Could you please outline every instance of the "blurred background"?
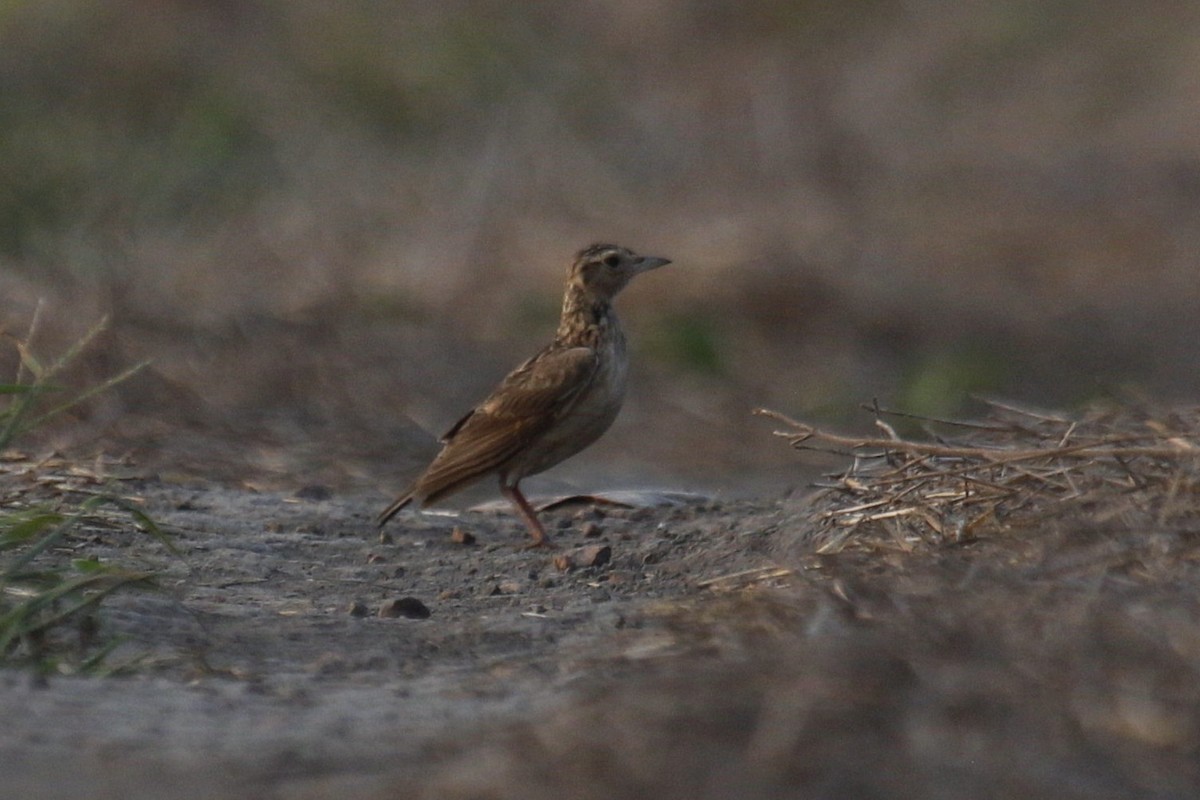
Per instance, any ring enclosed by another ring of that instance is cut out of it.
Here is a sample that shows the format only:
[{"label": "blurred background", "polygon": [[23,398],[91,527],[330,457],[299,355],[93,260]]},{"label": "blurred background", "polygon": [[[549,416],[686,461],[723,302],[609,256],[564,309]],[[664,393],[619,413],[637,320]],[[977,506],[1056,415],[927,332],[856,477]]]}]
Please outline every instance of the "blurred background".
[{"label": "blurred background", "polygon": [[[114,323],[78,376],[81,384],[148,357],[153,366],[46,435],[57,448],[125,454],[168,474],[291,486],[318,484],[391,493],[434,451],[433,440],[516,363],[549,341],[570,256],[588,243],[608,240],[676,262],[634,283],[619,302],[634,354],[631,395],[621,420],[590,453],[560,467],[541,486],[650,484],[740,492],[785,484],[798,461],[749,410],[761,405],[836,427],[870,429],[865,401],[927,414],[969,413],[972,393],[1064,408],[1108,397],[1194,398],[1200,380],[1200,3],[1090,0],[613,0],[606,2],[319,2],[315,0],[44,0],[0,4],[0,327],[18,337],[44,300],[38,350],[53,354],[105,313]],[[0,360],[7,381],[16,353],[5,343]]]}]

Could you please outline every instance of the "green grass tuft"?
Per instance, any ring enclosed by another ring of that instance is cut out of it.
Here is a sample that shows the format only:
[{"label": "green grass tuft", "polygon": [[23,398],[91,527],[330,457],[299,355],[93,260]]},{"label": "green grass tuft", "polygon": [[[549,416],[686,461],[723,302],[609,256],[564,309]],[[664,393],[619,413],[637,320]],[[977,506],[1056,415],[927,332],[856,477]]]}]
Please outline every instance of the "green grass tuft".
[{"label": "green grass tuft", "polygon": [[[109,670],[105,659],[121,642],[99,637],[96,613],[103,600],[121,589],[153,586],[153,574],[104,561],[92,555],[70,558],[72,535],[85,520],[96,517],[101,506],[114,506],[137,529],[171,546],[155,522],[139,509],[116,496],[92,496],[72,511],[58,511],[47,506],[17,507],[11,498],[0,495],[0,600],[0,666],[30,666],[40,673],[62,672],[98,674]],[[145,365],[140,364],[88,388],[73,393],[52,382],[83,353],[108,324],[105,318],[56,358],[46,363],[33,352],[40,314],[40,305],[25,339],[15,342],[20,358],[15,381],[0,385],[0,400],[8,400],[0,409],[0,450],[9,447],[18,438],[78,404],[128,378]]]},{"label": "green grass tuft", "polygon": [[154,587],[153,574],[102,561],[94,556],[70,558],[65,555],[71,548],[71,534],[103,505],[112,505],[129,514],[135,527],[166,542],[164,534],[145,514],[116,497],[91,497],[68,515],[41,508],[16,510],[0,514],[0,666],[30,666],[40,673],[96,673],[107,668],[105,658],[120,642],[98,636],[95,613],[104,599],[121,589]]}]

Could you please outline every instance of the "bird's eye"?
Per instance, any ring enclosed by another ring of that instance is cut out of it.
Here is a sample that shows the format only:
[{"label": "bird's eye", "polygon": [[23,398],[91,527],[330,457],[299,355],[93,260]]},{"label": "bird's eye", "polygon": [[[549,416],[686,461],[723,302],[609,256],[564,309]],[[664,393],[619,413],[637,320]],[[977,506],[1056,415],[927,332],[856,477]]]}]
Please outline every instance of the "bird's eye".
[{"label": "bird's eye", "polygon": [[603,263],[610,268],[614,268],[618,266],[620,262],[619,256],[615,254],[610,254],[603,259]]}]

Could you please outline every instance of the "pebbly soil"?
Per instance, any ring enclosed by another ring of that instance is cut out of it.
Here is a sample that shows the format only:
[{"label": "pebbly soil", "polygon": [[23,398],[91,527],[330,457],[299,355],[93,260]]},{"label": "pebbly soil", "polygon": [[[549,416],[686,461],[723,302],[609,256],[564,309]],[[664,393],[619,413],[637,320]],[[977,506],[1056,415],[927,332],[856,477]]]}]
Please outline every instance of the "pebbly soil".
[{"label": "pebbly soil", "polygon": [[[121,594],[108,601],[101,624],[127,639],[113,659],[145,655],[129,677],[53,677],[43,686],[21,671],[0,674],[0,796],[7,798],[229,798],[880,797],[1184,797],[1200,787],[1200,541],[1186,525],[1144,531],[1071,522],[948,546],[877,546],[825,556],[814,553],[803,500],[696,501],[636,510],[585,506],[544,513],[559,550],[524,551],[524,530],[512,515],[471,512],[455,518],[405,515],[382,544],[371,522],[381,498],[252,492],[212,486],[128,481],[122,489],[171,532],[178,551],[116,527],[96,528],[72,543],[72,550],[155,569],[161,590]],[[612,548],[608,563],[562,571],[552,558],[593,544]],[[454,541],[455,526],[478,537],[474,545]]]},{"label": "pebbly soil", "polygon": [[156,572],[160,591],[123,593],[107,601],[101,624],[126,642],[111,660],[140,656],[134,677],[105,679],[53,678],[41,688],[25,673],[4,673],[0,715],[7,721],[0,751],[1,795],[16,797],[275,797],[360,787],[424,772],[436,739],[486,722],[535,714],[580,687],[604,680],[595,664],[662,658],[671,642],[656,636],[663,608],[706,591],[704,580],[770,564],[764,549],[783,517],[781,509],[767,505],[684,500],[664,508],[577,507],[543,513],[557,548],[528,551],[523,526],[510,514],[468,512],[458,516],[403,514],[382,543],[372,521],[380,498],[332,497],[324,488],[287,495],[212,487],[128,482],[123,488],[169,533],[177,554],[149,536],[101,528],[72,545],[71,556],[91,555]]}]

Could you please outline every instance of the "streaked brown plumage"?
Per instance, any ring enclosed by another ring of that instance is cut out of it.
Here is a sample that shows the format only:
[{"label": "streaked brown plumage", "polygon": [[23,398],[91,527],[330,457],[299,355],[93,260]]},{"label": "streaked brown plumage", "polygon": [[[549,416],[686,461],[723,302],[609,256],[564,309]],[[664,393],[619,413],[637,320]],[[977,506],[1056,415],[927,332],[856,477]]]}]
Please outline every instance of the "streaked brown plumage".
[{"label": "streaked brown plumage", "polygon": [[610,302],[635,275],[669,263],[668,259],[638,256],[626,248],[598,243],[577,253],[567,281],[560,322],[553,343],[511,372],[486,399],[460,419],[442,438],[442,449],[415,483],[376,519],[381,527],[411,501],[423,507],[456,492],[489,475],[498,475],[502,493],[513,503],[533,538],[532,547],[549,545],[544,530],[518,486],[522,478],[542,472],[589,446],[607,430],[619,411],[624,397],[627,360],[624,336]]}]

